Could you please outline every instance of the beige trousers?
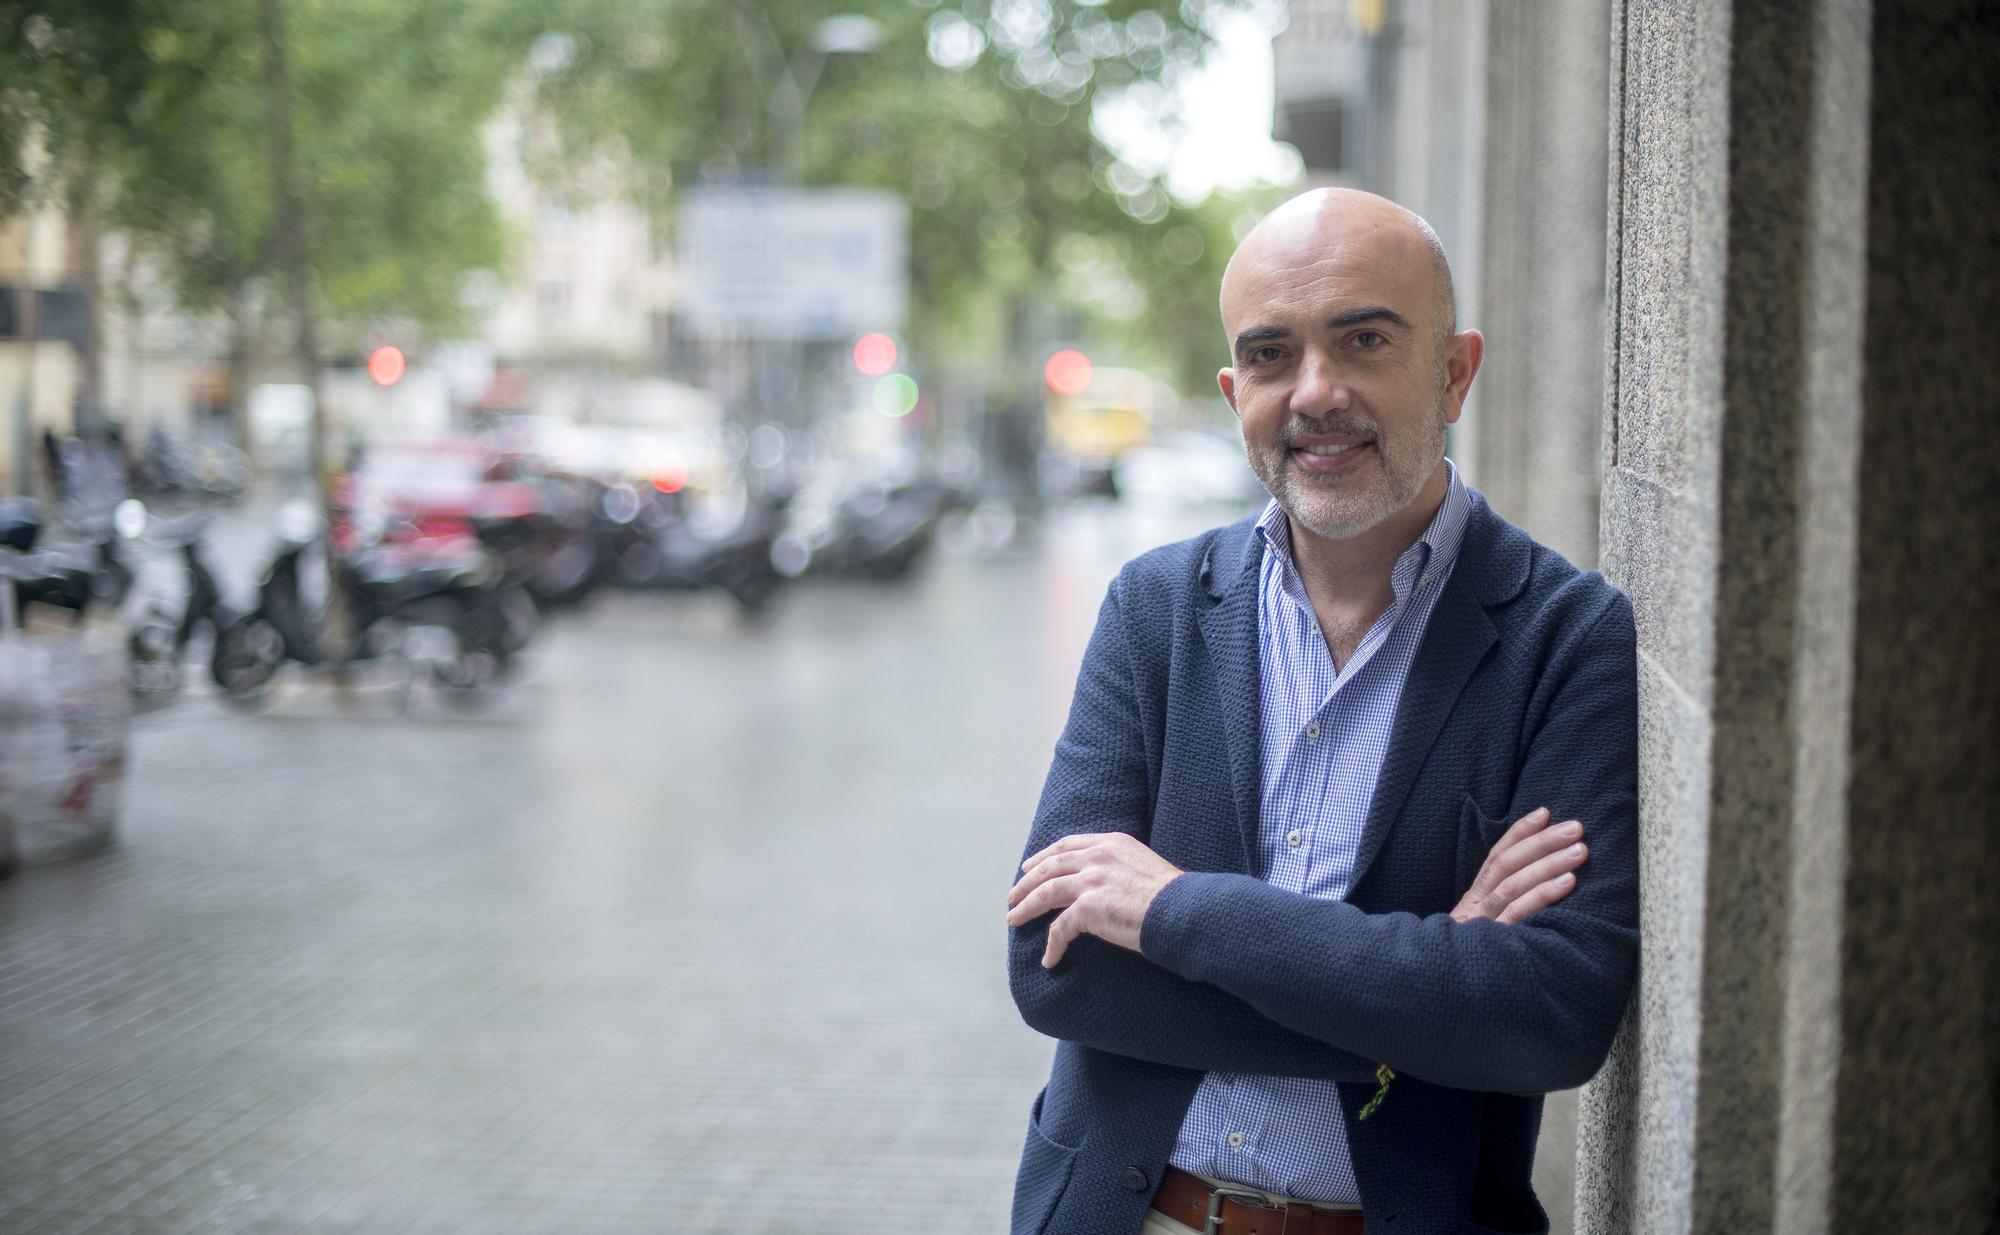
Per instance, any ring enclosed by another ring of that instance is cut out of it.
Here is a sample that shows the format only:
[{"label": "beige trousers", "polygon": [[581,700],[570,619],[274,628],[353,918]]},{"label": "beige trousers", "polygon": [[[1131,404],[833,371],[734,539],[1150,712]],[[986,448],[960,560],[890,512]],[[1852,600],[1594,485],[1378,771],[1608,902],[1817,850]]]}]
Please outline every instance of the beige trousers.
[{"label": "beige trousers", "polygon": [[1189,1227],[1154,1210],[1148,1209],[1145,1222],[1140,1235],[1200,1235],[1199,1229]]}]

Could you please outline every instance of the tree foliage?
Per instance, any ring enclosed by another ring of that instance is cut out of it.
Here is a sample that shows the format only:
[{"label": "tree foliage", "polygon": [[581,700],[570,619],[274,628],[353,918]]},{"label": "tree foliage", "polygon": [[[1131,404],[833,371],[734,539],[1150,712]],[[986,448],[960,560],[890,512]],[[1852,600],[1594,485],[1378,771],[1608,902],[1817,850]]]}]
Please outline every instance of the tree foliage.
[{"label": "tree foliage", "polygon": [[[215,309],[270,272],[274,204],[257,0],[208,0],[196,6],[160,0],[0,1],[0,64],[15,85],[0,94],[0,184],[16,191],[0,199],[0,214],[29,204],[29,155],[38,140],[48,153],[39,180],[86,175],[101,193],[106,217],[156,258],[183,307]],[[319,301],[337,323],[396,317],[448,329],[462,323],[459,282],[469,270],[495,267],[505,258],[504,229],[486,189],[481,127],[526,49],[494,42],[485,6],[466,0],[286,0],[297,156],[304,199],[308,259]]]},{"label": "tree foliage", "polygon": [[[520,83],[556,139],[543,170],[559,181],[584,160],[614,150],[664,221],[675,189],[712,176],[890,188],[912,204],[912,329],[917,343],[971,375],[992,378],[1036,345],[1085,335],[1203,388],[1216,361],[1213,291],[1241,202],[1177,203],[1158,181],[1124,164],[1093,128],[1093,107],[1107,92],[1168,85],[1206,52],[1211,9],[1238,0],[852,0],[840,20],[865,19],[866,51],[827,51],[829,6],[818,0],[286,0],[299,179],[304,187],[309,260],[319,301],[335,324],[397,318],[448,329],[462,324],[459,291],[465,272],[505,261],[506,234],[486,188],[482,125]],[[256,0],[0,0],[0,216],[23,206],[37,142],[53,167],[102,187],[105,215],[155,254],[186,307],[213,309],[261,282],[270,267],[273,217]]]},{"label": "tree foliage", "polygon": [[540,79],[540,96],[574,145],[617,141],[636,163],[675,185],[718,176],[794,175],[807,185],[848,184],[890,188],[912,204],[912,334],[968,366],[1087,329],[1196,388],[1210,383],[1217,358],[1213,295],[1240,202],[1179,203],[1154,179],[1124,164],[1092,127],[1093,104],[1108,91],[1161,85],[1197,63],[1209,44],[1204,4],[1160,5],[1131,0],[966,0],[961,5],[862,0],[841,9],[873,23],[879,37],[864,55],[821,51],[828,6],[808,0],[578,0]]}]

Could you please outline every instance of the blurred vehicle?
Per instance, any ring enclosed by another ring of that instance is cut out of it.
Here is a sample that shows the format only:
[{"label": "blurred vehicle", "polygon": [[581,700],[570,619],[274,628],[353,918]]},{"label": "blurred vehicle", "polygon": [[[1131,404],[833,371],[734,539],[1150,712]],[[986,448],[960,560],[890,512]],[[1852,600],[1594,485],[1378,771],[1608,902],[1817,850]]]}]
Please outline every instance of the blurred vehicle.
[{"label": "blurred vehicle", "polygon": [[184,500],[232,502],[240,498],[247,484],[249,472],[248,458],[233,446],[217,442],[195,442],[171,437],[155,425],[131,466],[130,487],[135,496],[151,500]]},{"label": "blurred vehicle", "polygon": [[212,644],[239,616],[224,601],[216,577],[208,565],[203,520],[197,517],[161,526],[154,532],[157,539],[171,546],[181,559],[186,584],[176,606],[160,596],[150,597],[128,623],[128,682],[135,697],[159,701],[178,692],[183,684],[183,661],[194,638],[205,629]]},{"label": "blurred vehicle", "polygon": [[531,628],[538,610],[579,603],[598,583],[592,568],[590,494],[578,478],[539,470],[527,460],[497,453],[482,443],[461,438],[426,442],[392,442],[367,446],[337,489],[333,542],[344,556],[377,545],[402,545],[434,555],[469,554],[482,545],[496,556],[503,579],[539,608],[525,613],[511,596],[515,628]]},{"label": "blurred vehicle", "polygon": [[482,509],[483,490],[490,483],[511,483],[515,469],[482,444],[463,438],[431,441],[378,440],[358,449],[347,473],[336,482],[330,535],[336,553],[344,555],[389,537],[401,542],[434,541],[445,543],[473,539],[472,517]]},{"label": "blurred vehicle", "polygon": [[746,614],[760,614],[783,583],[773,552],[787,499],[776,495],[750,500],[735,524],[714,529],[692,517],[680,491],[665,492],[653,485],[599,484],[594,494],[593,543],[598,572],[603,580],[625,588],[684,590],[716,589],[728,593]]},{"label": "blurred vehicle", "polygon": [[592,538],[594,489],[583,477],[554,473],[531,474],[523,470],[512,481],[486,484],[475,499],[468,523],[474,537],[498,556],[504,579],[529,597],[538,612],[573,606],[585,601],[600,584]]},{"label": "blurred vehicle", "polygon": [[18,613],[31,603],[68,612],[78,623],[94,604],[116,609],[125,599],[134,578],[110,518],[94,520],[89,524],[90,545],[44,543],[44,518],[40,504],[29,498],[0,499],[0,573],[14,590]]},{"label": "blurred vehicle", "polygon": [[1117,491],[1121,499],[1187,505],[1244,505],[1258,502],[1266,494],[1248,463],[1240,443],[1211,433],[1182,432],[1165,435],[1123,453],[1114,467]]},{"label": "blurred vehicle", "polygon": [[1118,496],[1116,466],[1122,455],[1150,441],[1156,415],[1171,402],[1172,392],[1151,375],[1138,370],[1102,367],[1090,371],[1087,387],[1073,394],[1048,393],[1044,399],[1043,482],[1052,492],[1070,496]]},{"label": "blurred vehicle", "polygon": [[945,487],[929,474],[893,474],[851,477],[846,471],[830,469],[805,485],[791,503],[784,530],[772,547],[772,560],[781,574],[795,578],[811,574],[849,574],[890,581],[907,576],[926,557],[951,496]]},{"label": "blurred vehicle", "polygon": [[289,660],[308,667],[343,666],[366,660],[393,660],[404,672],[405,686],[422,670],[456,703],[468,702],[499,684],[509,668],[514,643],[497,567],[480,545],[441,546],[416,540],[388,540],[331,561],[327,571],[353,627],[348,646],[334,649],[325,611],[307,604],[303,560],[317,538],[291,528],[263,579],[255,609],[230,623],[218,635],[211,662],[213,678],[229,700],[250,705],[262,701],[279,669]]}]

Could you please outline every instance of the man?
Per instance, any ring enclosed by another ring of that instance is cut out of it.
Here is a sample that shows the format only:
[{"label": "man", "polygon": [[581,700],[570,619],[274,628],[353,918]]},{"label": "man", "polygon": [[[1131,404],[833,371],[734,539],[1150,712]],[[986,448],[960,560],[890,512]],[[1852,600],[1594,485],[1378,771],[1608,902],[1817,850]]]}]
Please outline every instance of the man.
[{"label": "man", "polygon": [[1529,1183],[1543,1093],[1583,1083],[1601,1064],[1627,1001],[1636,963],[1636,651],[1629,602],[1496,516],[1443,457],[1445,425],[1457,419],[1483,354],[1480,334],[1456,330],[1445,254],[1423,220],[1382,198],[1321,190],[1282,205],[1246,236],[1224,276],[1220,306],[1233,360],[1218,378],[1272,502],[1263,514],[1130,562],[1107,592],[1009,904],[1011,987],[1028,1024],[1061,1040],[1049,1082],[1035,1104],[1014,1198],[1014,1235],[1208,1231],[1208,1235],[1545,1231],[1548,1220]]}]

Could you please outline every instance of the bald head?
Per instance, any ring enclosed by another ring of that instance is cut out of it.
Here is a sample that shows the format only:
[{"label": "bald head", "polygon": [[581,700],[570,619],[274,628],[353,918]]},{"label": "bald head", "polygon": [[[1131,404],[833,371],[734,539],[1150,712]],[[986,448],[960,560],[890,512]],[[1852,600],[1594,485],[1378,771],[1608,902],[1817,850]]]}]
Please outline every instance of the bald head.
[{"label": "bald head", "polygon": [[1253,302],[1275,272],[1308,269],[1333,252],[1353,264],[1391,281],[1417,280],[1440,344],[1456,331],[1452,278],[1443,246],[1427,222],[1407,208],[1374,194],[1352,189],[1328,188],[1303,192],[1271,211],[1248,232],[1227,264],[1221,287],[1221,310],[1225,329],[1233,338],[1239,321],[1256,307]]}]

